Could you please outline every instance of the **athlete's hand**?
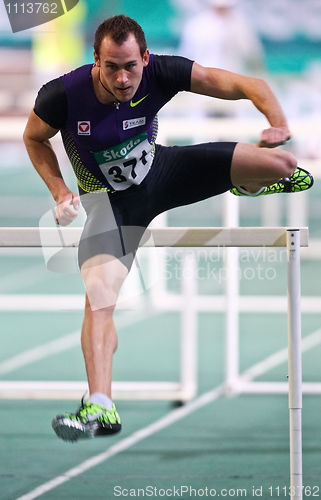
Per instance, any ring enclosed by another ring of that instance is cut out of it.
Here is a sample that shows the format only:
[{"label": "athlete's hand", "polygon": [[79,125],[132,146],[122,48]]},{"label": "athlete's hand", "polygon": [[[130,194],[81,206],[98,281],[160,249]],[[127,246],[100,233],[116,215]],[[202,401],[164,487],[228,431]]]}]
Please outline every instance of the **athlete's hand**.
[{"label": "athlete's hand", "polygon": [[56,202],[57,203],[56,210],[56,223],[62,226],[67,226],[77,217],[80,204],[80,196],[70,191],[63,195],[58,198]]},{"label": "athlete's hand", "polygon": [[275,127],[271,127],[264,130],[261,134],[260,140],[258,144],[259,147],[266,147],[271,148],[279,146],[283,144],[291,138],[290,130],[286,127],[279,128]]}]

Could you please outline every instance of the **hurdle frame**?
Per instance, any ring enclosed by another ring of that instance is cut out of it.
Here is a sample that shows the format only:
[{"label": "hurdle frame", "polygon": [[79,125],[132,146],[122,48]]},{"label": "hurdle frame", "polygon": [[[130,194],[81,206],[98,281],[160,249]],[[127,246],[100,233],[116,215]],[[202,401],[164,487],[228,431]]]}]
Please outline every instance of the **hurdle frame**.
[{"label": "hurdle frame", "polygon": [[[248,228],[242,227],[226,228],[171,228],[147,229],[141,241],[141,246],[148,247],[287,247],[288,293],[288,383],[290,434],[290,498],[302,499],[302,375],[301,352],[300,267],[300,246],[308,246],[308,228]],[[46,246],[59,248],[78,247],[82,228],[0,228],[0,247],[36,247],[43,246],[45,241]],[[195,371],[196,367],[194,353],[196,344],[193,336],[187,341],[182,334],[184,361],[195,363],[188,367]],[[21,391],[26,397],[31,396],[31,388],[22,383],[14,382],[13,385],[7,382],[0,382],[0,393],[9,395],[11,390]],[[185,299],[191,302],[196,291],[187,283]],[[182,385],[190,389],[193,381],[189,376],[184,378],[183,363],[182,368]],[[188,325],[196,317],[193,312],[188,321],[183,322],[183,327],[190,332],[195,329],[195,324],[191,330]],[[37,382],[38,386],[33,386],[33,391],[43,391],[49,382]],[[177,384],[176,399],[185,395],[178,391],[183,389]],[[59,383],[54,390],[59,394]],[[150,387],[145,386],[145,390],[150,391]],[[195,385],[190,392],[195,393]],[[191,260],[187,265],[192,266]]]}]

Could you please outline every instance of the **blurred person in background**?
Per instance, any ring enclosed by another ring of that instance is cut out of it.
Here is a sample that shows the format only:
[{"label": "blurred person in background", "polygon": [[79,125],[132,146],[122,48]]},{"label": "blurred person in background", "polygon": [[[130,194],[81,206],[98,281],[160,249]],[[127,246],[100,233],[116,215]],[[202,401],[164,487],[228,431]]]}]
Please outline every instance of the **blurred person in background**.
[{"label": "blurred person in background", "polygon": [[[191,16],[185,23],[182,30],[178,53],[190,59],[199,61],[203,66],[220,68],[242,74],[261,75],[264,71],[263,50],[258,36],[245,16],[240,7],[238,0],[205,0],[197,14]],[[215,103],[214,108],[212,103],[208,99],[193,97],[193,112],[199,116],[208,115],[235,115],[237,109],[221,103]]]},{"label": "blurred person in background", "polygon": [[183,28],[178,53],[193,60],[197,60],[204,66],[221,68],[243,74],[250,73],[254,75],[263,71],[263,50],[258,36],[241,10],[237,0],[206,0],[205,6],[199,13],[188,20]]}]

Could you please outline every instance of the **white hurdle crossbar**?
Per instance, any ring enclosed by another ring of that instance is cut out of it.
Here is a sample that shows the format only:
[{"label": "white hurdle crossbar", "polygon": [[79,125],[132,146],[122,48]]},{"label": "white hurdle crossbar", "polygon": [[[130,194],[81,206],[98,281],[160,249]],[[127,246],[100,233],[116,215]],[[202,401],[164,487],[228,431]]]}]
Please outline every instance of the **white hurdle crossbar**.
[{"label": "white hurdle crossbar", "polygon": [[[287,247],[286,227],[168,227],[147,229],[141,240],[140,247],[257,247]],[[0,247],[21,247],[25,248],[34,247],[50,247],[59,248],[78,247],[82,227],[58,227],[47,228],[25,227],[0,227]],[[301,238],[300,246],[308,246],[308,228],[300,228]]]},{"label": "white hurdle crossbar", "polygon": [[[148,247],[287,247],[288,275],[288,378],[290,430],[290,471],[291,475],[290,490],[291,498],[302,499],[302,395],[301,339],[300,282],[300,246],[308,246],[308,232],[307,228],[294,229],[281,227],[243,227],[229,228],[211,227],[197,228],[174,227],[170,228],[158,228],[146,230],[141,242],[141,246]],[[0,228],[0,247],[77,247],[79,242],[82,228]],[[185,347],[185,352],[191,352],[191,349]],[[194,295],[187,293],[186,299]]]}]

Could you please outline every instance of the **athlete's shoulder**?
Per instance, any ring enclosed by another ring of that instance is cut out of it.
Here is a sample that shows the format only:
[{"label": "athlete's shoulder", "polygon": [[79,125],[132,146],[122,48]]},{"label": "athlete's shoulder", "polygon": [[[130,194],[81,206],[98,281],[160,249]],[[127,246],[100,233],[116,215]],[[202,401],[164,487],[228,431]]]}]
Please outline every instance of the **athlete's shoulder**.
[{"label": "athlete's shoulder", "polygon": [[176,55],[170,55],[150,54],[150,60],[147,68],[150,67],[157,71],[163,71],[165,72],[174,67],[178,65],[179,69],[186,68],[190,69],[194,61],[182,56]]},{"label": "athlete's shoulder", "polygon": [[67,114],[67,100],[65,88],[61,76],[48,82],[42,86],[37,95],[34,107],[34,112],[44,121],[54,128],[60,129],[64,125]]},{"label": "athlete's shoulder", "polygon": [[73,85],[84,82],[83,80],[89,77],[91,73],[92,64],[88,64],[77,68],[54,79],[44,84],[41,88],[38,93],[38,97],[51,100],[51,99],[62,100],[66,98],[66,88]]},{"label": "athlete's shoulder", "polygon": [[87,64],[82,66],[81,66],[65,74],[60,77],[63,83],[67,88],[76,85],[80,85],[85,81],[89,81],[93,64]]},{"label": "athlete's shoulder", "polygon": [[173,55],[165,55],[151,54],[151,60],[150,62],[152,71],[154,76],[159,83],[169,89],[175,90],[176,92],[180,90],[190,90],[191,76],[193,61],[185,57]]}]

